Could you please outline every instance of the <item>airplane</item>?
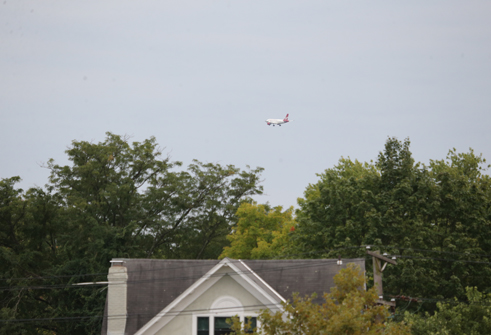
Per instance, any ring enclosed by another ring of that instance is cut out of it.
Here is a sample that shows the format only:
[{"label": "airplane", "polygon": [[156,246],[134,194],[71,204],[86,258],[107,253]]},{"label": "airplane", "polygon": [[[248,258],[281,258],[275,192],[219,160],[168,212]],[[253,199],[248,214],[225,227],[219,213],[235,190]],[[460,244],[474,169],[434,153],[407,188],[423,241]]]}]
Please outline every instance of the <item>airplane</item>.
[{"label": "airplane", "polygon": [[289,118],[288,120],[289,115],[288,113],[284,119],[268,119],[264,122],[266,122],[268,126],[271,125],[275,126],[276,125],[282,126],[280,125],[283,124],[290,122]]}]

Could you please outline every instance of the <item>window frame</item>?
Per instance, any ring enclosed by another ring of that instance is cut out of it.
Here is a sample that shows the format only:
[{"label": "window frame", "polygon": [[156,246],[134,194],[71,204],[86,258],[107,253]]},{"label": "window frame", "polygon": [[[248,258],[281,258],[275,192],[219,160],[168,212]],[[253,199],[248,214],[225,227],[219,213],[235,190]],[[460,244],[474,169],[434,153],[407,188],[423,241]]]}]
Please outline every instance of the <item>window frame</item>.
[{"label": "window frame", "polygon": [[228,295],[224,295],[214,300],[214,301],[209,308],[211,309],[207,312],[194,312],[192,315],[193,318],[192,323],[192,334],[197,335],[198,328],[197,330],[198,317],[209,317],[209,335],[215,335],[215,317],[229,317],[238,316],[243,324],[246,317],[256,317],[256,327],[260,329],[260,324],[258,319],[259,313],[252,311],[244,311],[243,305],[236,297]]},{"label": "window frame", "polygon": [[245,318],[250,317],[250,318],[255,317],[256,319],[256,327],[259,329],[261,325],[260,324],[259,317],[258,319],[259,314],[254,312],[248,313],[237,313],[233,315],[230,313],[223,312],[225,313],[193,313],[193,319],[192,334],[197,335],[198,329],[198,317],[209,317],[209,335],[215,335],[215,317],[221,317],[219,318],[228,317],[232,317],[238,315],[241,322],[244,324]]}]

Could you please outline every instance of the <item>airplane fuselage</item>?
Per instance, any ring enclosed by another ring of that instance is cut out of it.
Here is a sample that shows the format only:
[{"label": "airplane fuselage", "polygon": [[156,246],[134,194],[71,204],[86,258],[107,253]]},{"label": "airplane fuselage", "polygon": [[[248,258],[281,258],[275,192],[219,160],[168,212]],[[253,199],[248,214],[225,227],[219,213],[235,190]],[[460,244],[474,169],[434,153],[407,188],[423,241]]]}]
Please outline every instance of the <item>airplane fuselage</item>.
[{"label": "airplane fuselage", "polygon": [[289,114],[288,113],[284,119],[268,119],[265,121],[267,124],[268,125],[273,125],[273,126],[277,125],[281,126],[281,125],[289,122],[288,118]]}]

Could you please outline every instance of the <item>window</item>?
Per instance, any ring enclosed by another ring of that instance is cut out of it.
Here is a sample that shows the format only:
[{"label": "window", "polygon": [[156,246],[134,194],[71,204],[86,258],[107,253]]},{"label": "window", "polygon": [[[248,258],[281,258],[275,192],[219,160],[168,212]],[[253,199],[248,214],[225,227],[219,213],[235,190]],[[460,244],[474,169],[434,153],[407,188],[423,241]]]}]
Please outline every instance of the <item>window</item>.
[{"label": "window", "polygon": [[197,328],[197,335],[209,335],[209,318],[207,317],[198,317]]},{"label": "window", "polygon": [[[253,333],[254,330],[257,326],[257,318],[255,317],[245,317],[244,324],[246,334],[247,333]],[[249,323],[249,328],[248,326]]]},{"label": "window", "polygon": [[230,333],[231,333],[231,324],[227,323],[226,319],[230,319],[233,317],[229,316],[231,317],[215,317],[214,320],[214,335],[226,335]]},{"label": "window", "polygon": [[[232,333],[231,324],[227,323],[227,319],[231,319],[233,316],[198,316],[196,320],[197,320],[197,328],[193,329],[197,330],[197,335],[224,335]],[[252,333],[257,326],[257,317],[247,316],[246,317],[240,316],[240,320],[242,321],[244,326],[246,327],[245,332],[248,333]],[[247,325],[248,323],[250,323],[248,328]],[[210,324],[213,325],[210,329]]]}]

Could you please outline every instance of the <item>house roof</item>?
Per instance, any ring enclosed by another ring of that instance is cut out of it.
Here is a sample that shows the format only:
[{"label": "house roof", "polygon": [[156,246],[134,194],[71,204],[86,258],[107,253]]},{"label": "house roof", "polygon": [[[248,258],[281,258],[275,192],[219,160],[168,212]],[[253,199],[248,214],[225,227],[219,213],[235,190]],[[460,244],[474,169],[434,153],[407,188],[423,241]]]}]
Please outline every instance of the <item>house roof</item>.
[{"label": "house roof", "polygon": [[[171,260],[141,259],[123,259],[128,274],[127,291],[127,311],[126,334],[133,334],[146,324],[204,276],[211,273],[213,268],[223,261],[215,260]],[[272,295],[279,301],[291,299],[292,293],[297,292],[302,296],[309,295],[315,292],[319,295],[316,302],[322,302],[321,296],[323,292],[329,292],[334,285],[333,276],[348,263],[357,263],[364,272],[366,263],[362,257],[356,259],[344,259],[342,267],[336,264],[337,260],[329,259],[266,260],[226,260],[234,269],[228,275],[245,277],[256,285]],[[104,320],[102,334],[106,335],[106,323]]]}]

